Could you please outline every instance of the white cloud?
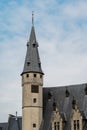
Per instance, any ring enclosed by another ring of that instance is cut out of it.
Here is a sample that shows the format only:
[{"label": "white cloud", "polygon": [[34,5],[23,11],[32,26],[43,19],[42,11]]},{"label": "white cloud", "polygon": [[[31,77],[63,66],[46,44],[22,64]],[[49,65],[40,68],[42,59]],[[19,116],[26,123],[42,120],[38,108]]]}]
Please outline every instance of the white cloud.
[{"label": "white cloud", "polygon": [[[77,1],[75,2],[72,4],[72,3],[65,5],[62,6],[62,10],[61,10],[64,15],[65,16],[71,18],[72,20],[75,19],[75,20],[79,18],[87,18],[87,13],[86,15],[87,10],[86,6],[87,8],[87,1]],[[60,8],[61,8],[61,7],[60,6]]]}]

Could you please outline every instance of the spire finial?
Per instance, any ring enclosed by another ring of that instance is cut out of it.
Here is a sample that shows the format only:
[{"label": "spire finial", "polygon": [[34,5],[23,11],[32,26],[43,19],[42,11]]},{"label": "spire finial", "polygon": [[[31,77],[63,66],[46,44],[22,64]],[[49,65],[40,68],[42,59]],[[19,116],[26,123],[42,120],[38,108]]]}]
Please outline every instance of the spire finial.
[{"label": "spire finial", "polygon": [[32,11],[32,25],[34,25],[34,11]]}]

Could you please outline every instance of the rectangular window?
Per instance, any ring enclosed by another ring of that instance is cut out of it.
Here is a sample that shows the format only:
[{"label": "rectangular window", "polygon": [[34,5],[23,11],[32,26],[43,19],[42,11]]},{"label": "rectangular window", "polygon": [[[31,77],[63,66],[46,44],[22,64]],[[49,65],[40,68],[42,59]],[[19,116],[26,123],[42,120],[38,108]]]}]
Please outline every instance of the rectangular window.
[{"label": "rectangular window", "polygon": [[42,75],[40,75],[40,78],[42,78]]},{"label": "rectangular window", "polygon": [[60,130],[60,126],[59,122],[54,122],[54,130]]},{"label": "rectangular window", "polygon": [[76,130],[76,120],[74,120],[74,130]]},{"label": "rectangular window", "polygon": [[57,122],[57,130],[61,129],[60,128],[59,122]]},{"label": "rectangular window", "polygon": [[35,74],[32,76],[36,77],[38,75]]},{"label": "rectangular window", "polygon": [[27,79],[29,76],[29,74],[26,74]]},{"label": "rectangular window", "polygon": [[34,129],[36,126],[35,122],[33,125]]},{"label": "rectangular window", "polygon": [[36,98],[34,98],[33,101],[33,103],[36,103]]},{"label": "rectangular window", "polygon": [[77,120],[77,130],[79,130],[79,120]]},{"label": "rectangular window", "polygon": [[56,130],[56,122],[54,122],[54,130]]},{"label": "rectangular window", "polygon": [[74,130],[79,130],[80,126],[79,124],[79,120],[74,120],[74,122],[73,120]]},{"label": "rectangular window", "polygon": [[39,93],[39,86],[37,85],[32,85],[31,88],[31,92],[34,93]]}]

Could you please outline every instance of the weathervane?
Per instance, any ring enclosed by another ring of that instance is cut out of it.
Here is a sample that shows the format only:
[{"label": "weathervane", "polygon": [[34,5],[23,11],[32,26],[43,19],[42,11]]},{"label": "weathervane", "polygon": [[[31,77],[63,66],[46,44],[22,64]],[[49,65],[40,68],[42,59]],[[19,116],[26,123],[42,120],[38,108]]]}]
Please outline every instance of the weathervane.
[{"label": "weathervane", "polygon": [[34,11],[32,11],[32,25],[34,25]]}]

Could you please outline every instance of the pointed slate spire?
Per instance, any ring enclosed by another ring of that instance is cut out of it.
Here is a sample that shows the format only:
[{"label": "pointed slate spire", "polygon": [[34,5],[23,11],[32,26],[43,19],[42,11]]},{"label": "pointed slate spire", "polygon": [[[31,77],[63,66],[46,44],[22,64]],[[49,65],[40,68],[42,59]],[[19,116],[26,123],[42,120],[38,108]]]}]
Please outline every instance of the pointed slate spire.
[{"label": "pointed slate spire", "polygon": [[38,48],[38,44],[36,40],[35,30],[34,26],[34,22],[33,15],[32,16],[32,25],[29,41],[27,43],[27,51],[25,61],[24,68],[22,74],[30,72],[36,73],[40,73],[43,74],[43,72],[41,68],[41,64],[39,56]]}]

